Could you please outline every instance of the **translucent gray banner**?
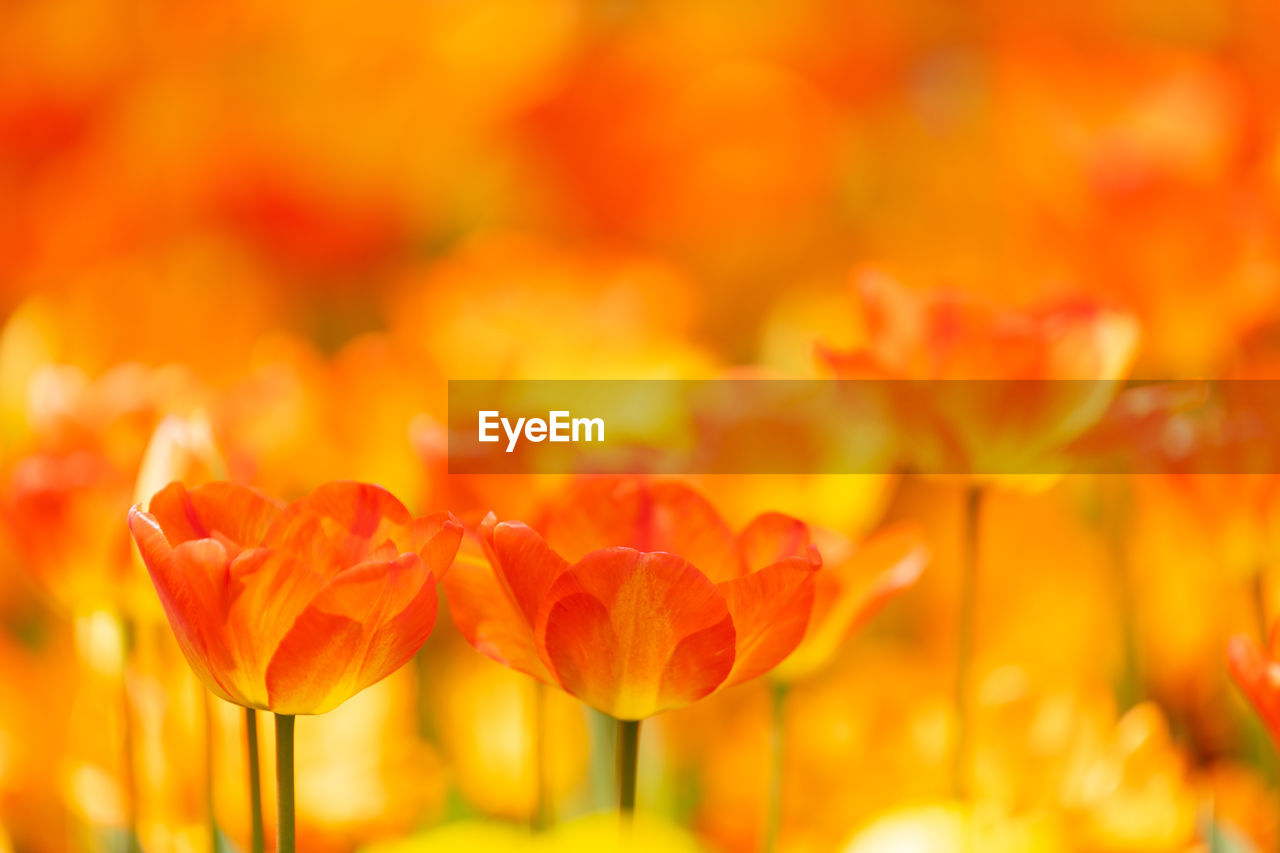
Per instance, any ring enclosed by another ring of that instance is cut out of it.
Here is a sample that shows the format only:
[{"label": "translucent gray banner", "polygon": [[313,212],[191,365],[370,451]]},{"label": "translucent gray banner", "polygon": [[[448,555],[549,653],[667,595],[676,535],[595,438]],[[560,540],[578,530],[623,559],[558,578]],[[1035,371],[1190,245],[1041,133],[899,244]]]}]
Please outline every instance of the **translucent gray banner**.
[{"label": "translucent gray banner", "polygon": [[1280,382],[1261,380],[1132,383],[1074,380],[627,380],[551,381],[449,381],[449,472],[457,474],[578,473],[645,474],[867,474],[901,471],[925,474],[978,476],[1191,473],[1244,474],[1280,473]]}]

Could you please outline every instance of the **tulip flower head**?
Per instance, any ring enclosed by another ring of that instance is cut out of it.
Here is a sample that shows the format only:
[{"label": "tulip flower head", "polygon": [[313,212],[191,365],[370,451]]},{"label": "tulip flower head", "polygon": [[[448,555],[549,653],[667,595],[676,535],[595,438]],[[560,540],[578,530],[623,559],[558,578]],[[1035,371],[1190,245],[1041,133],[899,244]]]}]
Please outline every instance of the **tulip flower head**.
[{"label": "tulip flower head", "polygon": [[215,481],[190,490],[173,482],[154,496],[145,512],[138,505],[129,512],[129,523],[175,635],[190,665],[210,691],[232,703],[285,715],[325,713],[406,663],[431,633],[437,609],[436,579],[447,570],[461,541],[462,529],[447,512],[415,519],[395,497],[377,486],[346,482],[328,483],[302,499],[284,506],[245,486]]},{"label": "tulip flower head", "polygon": [[969,474],[978,480],[1044,472],[1062,465],[1054,457],[1102,417],[1137,353],[1138,329],[1131,316],[1095,305],[1078,303],[1025,310],[999,307],[966,296],[915,293],[881,272],[869,270],[858,275],[855,282],[867,321],[867,347],[852,351],[819,350],[834,375],[848,379],[907,380],[893,398],[908,461],[919,470]]},{"label": "tulip flower head", "polygon": [[574,695],[592,707],[621,720],[638,720],[695,702],[719,689],[761,676],[782,661],[804,637],[813,603],[814,575],[821,561],[803,522],[778,514],[761,515],[736,536],[700,494],[680,484],[606,478],[585,481],[547,514],[540,533],[520,522],[500,522],[490,514],[477,531],[484,558],[460,560],[445,582],[454,620],[466,639],[485,655]]}]

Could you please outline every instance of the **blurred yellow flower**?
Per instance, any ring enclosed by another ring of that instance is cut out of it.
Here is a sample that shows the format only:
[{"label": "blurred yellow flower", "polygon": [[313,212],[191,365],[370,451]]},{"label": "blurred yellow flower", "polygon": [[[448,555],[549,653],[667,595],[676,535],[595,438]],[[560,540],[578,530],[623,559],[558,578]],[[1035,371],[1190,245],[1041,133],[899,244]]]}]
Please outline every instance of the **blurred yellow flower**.
[{"label": "blurred yellow flower", "polygon": [[974,807],[951,804],[939,804],[906,809],[879,818],[857,834],[844,849],[844,853],[970,853],[975,850],[987,853],[1065,853],[1073,849],[1063,837],[1056,822],[1048,815],[1005,816]]},{"label": "blurred yellow flower", "polygon": [[[440,671],[449,687],[436,700],[441,741],[452,780],[468,803],[485,813],[508,818],[532,818],[537,807],[538,785],[536,760],[540,750],[545,757],[545,783],[554,814],[555,804],[564,802],[582,785],[587,772],[588,746],[586,721],[581,705],[560,691],[543,687],[521,674],[484,660],[465,647]],[[544,702],[544,726],[539,733],[537,701]],[[540,749],[536,740],[546,738]]]}]

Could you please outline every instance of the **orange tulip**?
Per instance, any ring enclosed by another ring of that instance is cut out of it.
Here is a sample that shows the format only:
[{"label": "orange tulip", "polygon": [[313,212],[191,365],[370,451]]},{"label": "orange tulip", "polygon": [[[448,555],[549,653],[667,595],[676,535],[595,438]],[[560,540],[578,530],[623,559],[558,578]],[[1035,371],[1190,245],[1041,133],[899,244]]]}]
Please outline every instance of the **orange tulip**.
[{"label": "orange tulip", "polygon": [[343,482],[325,484],[305,498],[283,506],[246,487],[218,481],[189,490],[174,482],[152,497],[147,512],[136,506],[129,512],[129,524],[178,641],[190,665],[210,691],[229,702],[286,715],[325,713],[409,661],[431,632],[437,611],[436,578],[449,568],[463,531],[447,512],[415,519],[391,493],[372,485]]},{"label": "orange tulip", "polygon": [[1228,643],[1227,652],[1228,668],[1233,678],[1262,720],[1273,739],[1280,745],[1280,660],[1276,660],[1276,647],[1280,639],[1280,633],[1273,632],[1270,652],[1265,652],[1254,640],[1242,635],[1234,636]]},{"label": "orange tulip", "polygon": [[1131,317],[1089,303],[1030,310],[997,307],[969,296],[915,293],[881,272],[867,270],[855,280],[866,318],[868,341],[865,348],[845,352],[821,351],[830,368],[841,378],[915,380],[906,384],[890,383],[904,438],[903,451],[921,471],[977,475],[1046,474],[1056,455],[1102,417],[1135,356],[1139,329]]},{"label": "orange tulip", "polygon": [[36,370],[26,389],[29,402],[25,416],[30,433],[13,456],[0,460],[0,537],[15,556],[15,565],[58,605],[80,615],[104,608],[134,613],[133,602],[142,578],[130,562],[128,537],[118,520],[132,502],[132,491],[142,458],[155,428],[167,415],[189,411],[200,393],[189,373],[179,368],[152,368],[125,363],[92,380],[76,367],[45,365]]},{"label": "orange tulip", "polygon": [[485,558],[460,560],[444,582],[455,622],[465,638],[483,654],[572,694],[594,708],[621,720],[638,720],[697,701],[722,688],[760,676],[781,662],[804,637],[813,603],[814,575],[821,562],[802,522],[776,513],[761,515],[736,536],[705,499],[684,485],[609,478],[584,481],[546,515],[542,535],[520,522],[500,522],[490,514],[477,531]]}]

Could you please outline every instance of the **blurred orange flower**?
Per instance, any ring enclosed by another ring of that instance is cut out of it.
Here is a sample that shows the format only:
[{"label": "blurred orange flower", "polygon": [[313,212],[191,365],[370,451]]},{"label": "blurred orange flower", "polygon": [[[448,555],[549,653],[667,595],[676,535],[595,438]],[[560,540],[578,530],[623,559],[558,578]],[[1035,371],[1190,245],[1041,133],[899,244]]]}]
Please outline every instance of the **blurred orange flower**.
[{"label": "blurred orange flower", "polygon": [[131,503],[134,486],[155,428],[169,412],[191,411],[200,391],[187,371],[181,368],[150,368],[135,364],[121,365],[92,380],[79,369],[63,365],[42,365],[30,378],[26,418],[31,428],[21,454],[0,464],[0,533],[11,545],[16,565],[62,608],[81,613],[105,606],[134,610],[139,597],[134,580],[146,584],[130,562],[128,538],[118,521]]},{"label": "blurred orange flower", "polygon": [[1280,745],[1280,661],[1276,660],[1275,648],[1280,635],[1273,631],[1270,652],[1265,652],[1254,640],[1242,635],[1235,636],[1229,641],[1227,649],[1227,663],[1231,675],[1265,725],[1274,740]]},{"label": "blurred orange flower", "polygon": [[1044,462],[1100,418],[1135,357],[1139,328],[1128,315],[1083,303],[1043,309],[1019,310],[995,306],[969,296],[915,293],[881,271],[865,270],[855,279],[867,326],[867,346],[849,351],[820,350],[830,367],[842,378],[920,380],[922,386],[904,385],[905,399],[894,399],[904,426],[903,450],[921,470],[977,474],[1046,471]]},{"label": "blurred orange flower", "polygon": [[341,482],[322,485],[309,496],[284,507],[244,486],[214,482],[190,490],[172,483],[151,499],[149,510],[131,509],[128,520],[175,634],[189,663],[209,690],[230,702],[285,715],[326,713],[403,665],[425,641],[434,624],[437,602],[434,580],[450,566],[463,531],[447,512],[415,519],[391,493],[373,485]]},{"label": "blurred orange flower", "polygon": [[813,603],[814,575],[821,561],[803,522],[775,513],[760,516],[735,537],[720,516],[698,493],[678,483],[649,484],[635,479],[590,479],[569,491],[564,502],[550,510],[544,525],[546,539],[522,522],[500,522],[490,514],[478,529],[485,559],[460,560],[445,582],[454,620],[464,637],[483,654],[550,684],[556,684],[594,708],[620,719],[641,719],[700,700],[720,688],[752,679],[772,669],[795,648],[805,633]]}]

